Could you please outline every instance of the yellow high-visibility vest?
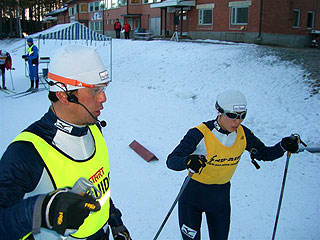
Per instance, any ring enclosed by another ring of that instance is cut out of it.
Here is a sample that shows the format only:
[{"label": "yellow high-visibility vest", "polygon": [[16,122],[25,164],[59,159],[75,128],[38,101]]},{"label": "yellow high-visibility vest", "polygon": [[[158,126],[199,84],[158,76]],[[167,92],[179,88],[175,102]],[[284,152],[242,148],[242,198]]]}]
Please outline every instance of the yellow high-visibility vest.
[{"label": "yellow high-visibility vest", "polygon": [[106,224],[109,218],[110,201],[109,162],[108,150],[104,139],[99,129],[96,125],[91,125],[89,128],[94,138],[96,150],[94,154],[90,159],[83,161],[76,161],[67,157],[51,146],[44,140],[40,137],[30,132],[21,132],[13,141],[29,141],[34,145],[44,162],[45,163],[45,167],[51,179],[53,186],[57,189],[67,187],[72,187],[79,178],[83,177],[87,179],[98,189],[102,192],[102,196],[98,201],[100,202],[101,208],[98,212],[92,212],[85,220],[76,233],[70,235],[76,238],[86,238],[94,234]]},{"label": "yellow high-visibility vest", "polygon": [[237,128],[237,134],[235,142],[232,146],[228,147],[223,145],[212,132],[205,124],[198,125],[196,128],[200,130],[204,136],[205,145],[207,153],[207,161],[206,165],[202,170],[200,174],[193,174],[192,179],[205,184],[222,184],[226,183],[230,181],[234,173],[247,144],[245,134],[243,129],[241,125]]}]

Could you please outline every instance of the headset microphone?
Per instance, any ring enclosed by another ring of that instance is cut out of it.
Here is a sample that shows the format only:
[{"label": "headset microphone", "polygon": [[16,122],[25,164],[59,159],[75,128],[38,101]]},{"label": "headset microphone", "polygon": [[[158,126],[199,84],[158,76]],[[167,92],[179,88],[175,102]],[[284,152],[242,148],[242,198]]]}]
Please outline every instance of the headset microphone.
[{"label": "headset microphone", "polygon": [[67,100],[72,103],[78,104],[84,108],[89,114],[90,116],[98,122],[99,122],[102,127],[104,127],[108,124],[105,123],[107,122],[103,120],[102,121],[98,120],[87,108],[86,106],[79,102],[77,96],[76,96],[73,94],[71,94],[66,91],[65,91],[67,95]]},{"label": "headset microphone", "polygon": [[[89,114],[92,118],[96,120],[102,126],[100,127],[105,127],[107,125],[106,121],[102,120],[103,121],[98,120],[87,108],[86,106],[79,102],[77,96],[76,96],[73,94],[68,92],[66,87],[64,83],[58,82],[56,83],[52,81],[50,81],[47,83],[51,86],[55,85],[59,87],[65,92],[67,96],[67,100],[72,103],[78,104],[84,108]],[[66,89],[65,89],[64,89],[58,85],[57,84],[57,83],[61,83],[63,85],[64,85]]]}]

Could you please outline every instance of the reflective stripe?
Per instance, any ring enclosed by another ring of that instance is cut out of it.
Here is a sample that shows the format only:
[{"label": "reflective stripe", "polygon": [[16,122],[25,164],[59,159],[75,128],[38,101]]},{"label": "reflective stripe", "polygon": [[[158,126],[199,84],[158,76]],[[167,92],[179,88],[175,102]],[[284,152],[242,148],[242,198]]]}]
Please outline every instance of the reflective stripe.
[{"label": "reflective stripe", "polygon": [[48,78],[55,81],[70,85],[75,86],[86,87],[90,88],[94,88],[94,85],[90,84],[87,84],[74,79],[67,78],[54,74],[50,72],[48,72]]},{"label": "reflective stripe", "polygon": [[109,189],[105,195],[100,199],[98,201],[102,207],[105,203],[106,203],[109,198],[111,193],[110,188]]}]

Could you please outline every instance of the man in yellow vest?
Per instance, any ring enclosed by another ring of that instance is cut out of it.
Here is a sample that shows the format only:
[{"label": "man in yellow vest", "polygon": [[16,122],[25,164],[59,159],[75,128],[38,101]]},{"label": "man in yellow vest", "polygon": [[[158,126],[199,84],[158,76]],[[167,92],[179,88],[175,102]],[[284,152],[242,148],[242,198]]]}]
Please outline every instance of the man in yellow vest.
[{"label": "man in yellow vest", "polygon": [[113,238],[117,240],[130,240],[130,234],[121,219],[121,212],[114,205],[110,197],[109,159],[107,147],[100,128],[106,125],[104,121],[99,121],[98,118],[103,108],[103,104],[106,100],[105,89],[109,83],[108,74],[99,55],[95,49],[83,46],[69,45],[56,51],[51,60],[48,76],[50,88],[48,96],[51,102],[49,110],[42,118],[31,125],[16,137],[3,154],[0,163],[0,235],[2,240],[27,239],[55,239],[67,237],[72,239],[104,240],[109,239],[109,225],[112,232]]},{"label": "man in yellow vest", "polygon": [[205,212],[208,226],[210,240],[227,240],[229,231],[231,206],[230,205],[230,181],[240,160],[242,153],[246,150],[250,152],[253,159],[269,161],[282,157],[285,151],[293,152],[297,152],[298,148],[298,138],[293,136],[283,138],[280,142],[271,147],[266,147],[248,128],[241,124],[245,118],[247,113],[247,103],[245,97],[240,91],[234,90],[226,90],[219,95],[215,105],[218,112],[217,118],[203,123],[196,127],[189,130],[180,143],[167,158],[167,166],[171,169],[179,171],[187,169],[192,175],[191,179],[184,190],[179,200],[178,208],[180,231],[184,240],[201,240],[200,230],[202,215]]}]

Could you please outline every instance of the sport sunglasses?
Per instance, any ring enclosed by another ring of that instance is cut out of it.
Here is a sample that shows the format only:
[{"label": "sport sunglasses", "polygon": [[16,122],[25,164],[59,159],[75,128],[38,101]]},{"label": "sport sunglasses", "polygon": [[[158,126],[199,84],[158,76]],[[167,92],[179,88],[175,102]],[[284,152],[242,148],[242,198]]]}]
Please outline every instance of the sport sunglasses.
[{"label": "sport sunglasses", "polygon": [[220,106],[217,101],[215,105],[216,108],[220,113],[224,115],[230,119],[234,120],[237,119],[244,120],[245,116],[246,118],[247,111],[244,111],[239,113],[230,111],[226,111],[220,107]]},{"label": "sport sunglasses", "polygon": [[240,112],[242,113],[232,112],[224,111],[224,113],[221,113],[230,119],[234,120],[237,119],[244,120],[246,116],[247,112],[248,111]]}]

